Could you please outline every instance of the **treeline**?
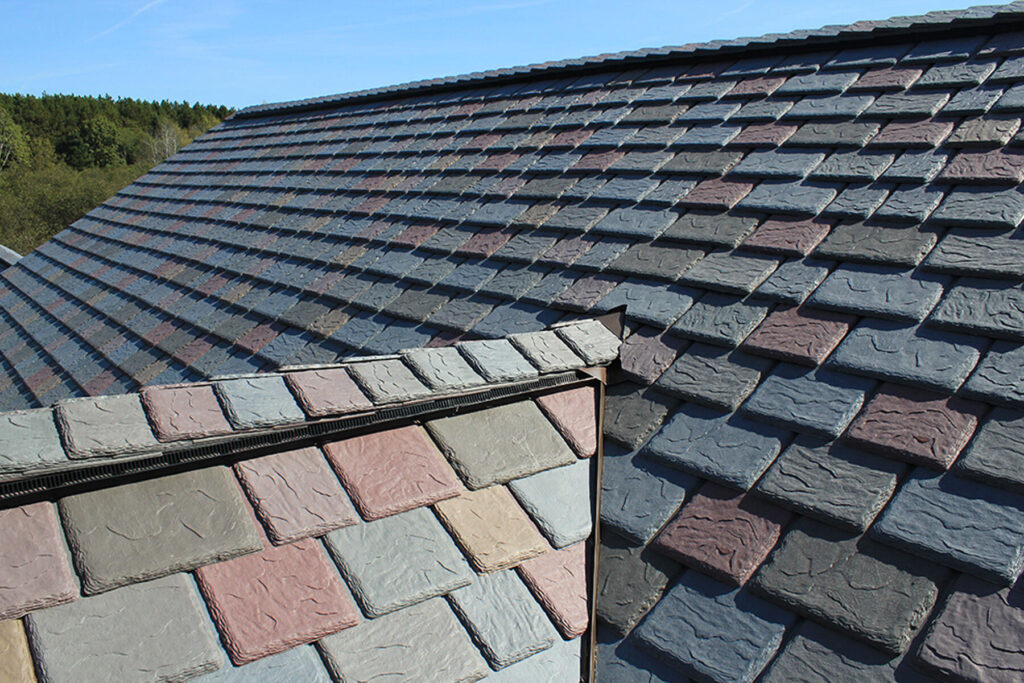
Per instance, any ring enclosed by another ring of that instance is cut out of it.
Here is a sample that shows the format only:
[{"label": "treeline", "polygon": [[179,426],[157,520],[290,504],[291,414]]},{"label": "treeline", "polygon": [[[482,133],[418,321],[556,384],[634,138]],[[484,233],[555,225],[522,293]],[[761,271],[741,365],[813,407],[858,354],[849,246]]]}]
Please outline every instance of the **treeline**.
[{"label": "treeline", "polygon": [[179,149],[233,112],[226,107],[164,101],[154,102],[122,98],[57,95],[30,96],[0,94],[0,242],[22,253],[29,252]]}]

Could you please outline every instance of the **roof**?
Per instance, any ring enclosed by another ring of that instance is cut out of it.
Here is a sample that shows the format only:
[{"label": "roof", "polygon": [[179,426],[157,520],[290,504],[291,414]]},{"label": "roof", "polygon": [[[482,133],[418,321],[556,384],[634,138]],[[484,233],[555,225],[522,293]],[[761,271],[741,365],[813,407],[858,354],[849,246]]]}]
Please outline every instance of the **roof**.
[{"label": "roof", "polygon": [[144,389],[141,393],[70,399],[50,408],[0,414],[0,498],[0,679],[19,681],[162,680],[244,681],[289,680],[536,680],[537,671],[569,681],[581,677],[589,644],[582,636],[591,626],[592,544],[601,378],[560,339],[588,340],[607,364],[620,342],[597,322],[518,337],[522,347],[558,358],[561,366],[495,381],[481,375],[528,363],[509,341],[471,342],[325,366]]},{"label": "roof", "polygon": [[618,679],[790,680],[794,678],[904,680],[931,675],[954,680],[1017,679],[1024,664],[1018,579],[1024,566],[1024,406],[1022,289],[1024,10],[1014,5],[686,50],[554,67],[251,111],[224,122],[0,276],[1,406],[19,408],[229,373],[272,372],[283,366],[462,340],[493,339],[624,308],[627,332],[605,401],[604,435],[620,449],[606,457],[602,517],[605,528],[596,610],[603,623],[598,671]]},{"label": "roof", "polygon": [[21,255],[13,250],[3,245],[0,245],[0,268],[5,268],[17,262],[21,257]]}]

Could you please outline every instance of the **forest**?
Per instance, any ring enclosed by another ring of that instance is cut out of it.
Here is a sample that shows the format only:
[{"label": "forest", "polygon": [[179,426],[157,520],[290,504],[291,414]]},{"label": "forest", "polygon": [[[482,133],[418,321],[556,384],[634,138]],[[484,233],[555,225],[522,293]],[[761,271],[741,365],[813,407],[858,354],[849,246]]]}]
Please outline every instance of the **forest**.
[{"label": "forest", "polygon": [[157,102],[124,98],[48,95],[37,96],[0,94],[0,243],[26,254],[182,147],[232,113],[227,107],[163,101]]}]

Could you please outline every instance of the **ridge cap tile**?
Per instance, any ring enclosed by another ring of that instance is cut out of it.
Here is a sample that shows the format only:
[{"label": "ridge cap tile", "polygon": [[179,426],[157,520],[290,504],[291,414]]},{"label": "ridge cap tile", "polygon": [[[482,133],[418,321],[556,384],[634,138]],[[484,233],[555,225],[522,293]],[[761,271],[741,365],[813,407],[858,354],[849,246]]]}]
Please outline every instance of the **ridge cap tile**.
[{"label": "ridge cap tile", "polygon": [[137,393],[67,399],[57,403],[54,412],[67,454],[72,460],[106,456],[119,456],[159,452],[161,446],[153,434]]}]

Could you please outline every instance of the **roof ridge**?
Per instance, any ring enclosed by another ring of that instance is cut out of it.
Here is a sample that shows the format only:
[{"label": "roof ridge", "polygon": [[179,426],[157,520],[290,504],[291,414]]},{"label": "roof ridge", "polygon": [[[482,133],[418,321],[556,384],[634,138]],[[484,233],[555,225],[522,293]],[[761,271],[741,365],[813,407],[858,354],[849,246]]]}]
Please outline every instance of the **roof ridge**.
[{"label": "roof ridge", "polygon": [[397,95],[404,95],[528,79],[555,74],[574,74],[606,68],[620,68],[635,63],[657,62],[683,58],[734,55],[749,51],[762,52],[784,47],[791,50],[795,41],[809,48],[826,42],[833,45],[839,40],[875,39],[882,35],[913,33],[918,36],[922,30],[942,31],[956,24],[958,32],[967,27],[983,28],[998,20],[1002,22],[1011,17],[1024,22],[1024,0],[1016,0],[1006,4],[973,6],[960,10],[939,10],[920,15],[897,16],[877,21],[860,21],[844,25],[827,25],[817,29],[800,29],[784,34],[772,34],[728,40],[719,39],[705,42],[602,54],[580,58],[559,60],[423,80],[306,99],[256,105],[239,110],[229,118],[254,118],[327,108],[344,103],[362,101]]}]

